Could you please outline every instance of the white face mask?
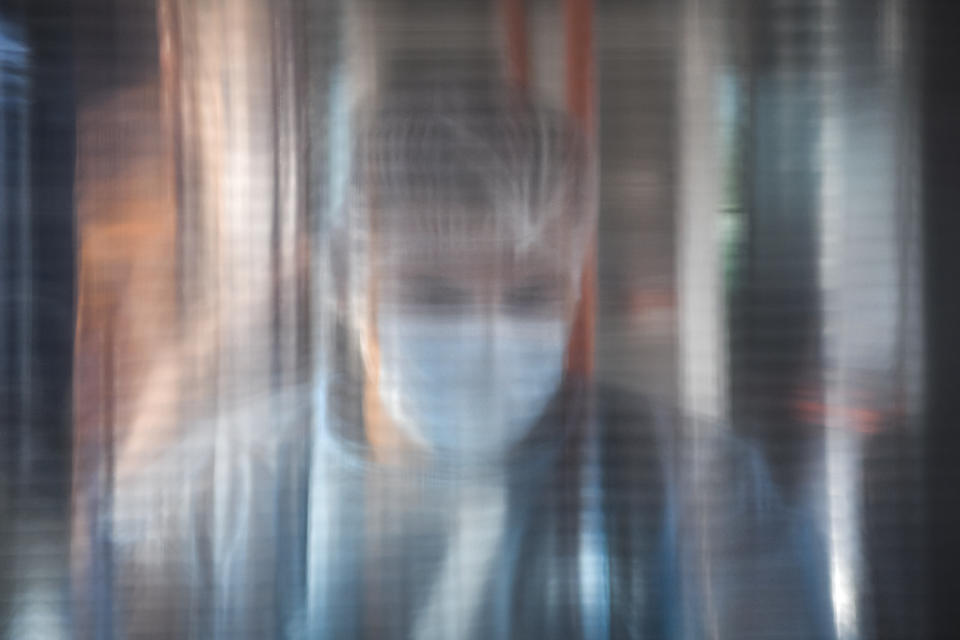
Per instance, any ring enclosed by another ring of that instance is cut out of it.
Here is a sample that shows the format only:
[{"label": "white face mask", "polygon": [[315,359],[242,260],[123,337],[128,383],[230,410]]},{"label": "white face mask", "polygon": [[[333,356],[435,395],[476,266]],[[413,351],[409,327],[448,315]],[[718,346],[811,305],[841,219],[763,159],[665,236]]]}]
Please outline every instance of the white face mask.
[{"label": "white face mask", "polygon": [[380,392],[386,409],[410,437],[436,451],[483,456],[504,452],[528,434],[561,383],[568,328],[564,319],[526,319],[506,316],[459,318],[406,314],[380,318],[378,325],[380,360]]}]

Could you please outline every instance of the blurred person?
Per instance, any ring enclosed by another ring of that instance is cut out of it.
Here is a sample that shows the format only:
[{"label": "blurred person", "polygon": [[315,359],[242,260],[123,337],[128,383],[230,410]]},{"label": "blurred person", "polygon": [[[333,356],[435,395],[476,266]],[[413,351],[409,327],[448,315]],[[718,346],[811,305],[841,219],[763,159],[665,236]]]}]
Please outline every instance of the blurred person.
[{"label": "blurred person", "polygon": [[[331,230],[330,279],[333,359],[327,412],[312,434],[308,522],[287,520],[279,506],[284,476],[309,442],[302,426],[318,381],[220,405],[174,398],[189,366],[200,376],[213,350],[208,319],[159,359],[136,412],[131,435],[119,448],[111,541],[119,571],[116,613],[119,637],[252,638],[758,638],[831,638],[829,589],[818,566],[822,542],[806,516],[783,507],[754,448],[723,430],[615,390],[601,389],[566,365],[585,258],[594,228],[591,150],[569,119],[497,87],[468,92],[445,87],[389,96],[359,114],[350,194]],[[290,554],[305,558],[304,590],[284,590],[279,568]],[[252,416],[264,421],[251,431],[228,428]],[[158,405],[179,409],[157,416]]]}]

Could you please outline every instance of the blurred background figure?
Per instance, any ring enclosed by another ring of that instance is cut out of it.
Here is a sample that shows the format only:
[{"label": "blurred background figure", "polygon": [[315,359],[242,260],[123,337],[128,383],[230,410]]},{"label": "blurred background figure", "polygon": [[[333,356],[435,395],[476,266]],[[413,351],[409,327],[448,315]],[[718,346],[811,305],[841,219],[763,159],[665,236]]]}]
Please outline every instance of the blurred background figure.
[{"label": "blurred background figure", "polygon": [[0,539],[4,637],[469,637],[474,636],[751,637],[921,638],[950,627],[951,515],[954,342],[952,120],[947,9],[899,0],[843,2],[502,0],[341,1],[13,0],[0,7],[4,189],[0,197]]}]

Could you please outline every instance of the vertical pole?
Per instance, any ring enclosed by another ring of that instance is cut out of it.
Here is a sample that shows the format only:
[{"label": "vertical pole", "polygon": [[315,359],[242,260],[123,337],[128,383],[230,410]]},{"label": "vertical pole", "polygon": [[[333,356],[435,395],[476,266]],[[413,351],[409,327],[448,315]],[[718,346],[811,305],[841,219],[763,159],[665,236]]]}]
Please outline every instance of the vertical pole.
[{"label": "vertical pole", "polygon": [[[608,613],[610,609],[609,584],[606,573],[603,510],[597,498],[601,481],[598,470],[600,453],[595,438],[590,437],[584,454],[588,462],[581,477],[570,478],[580,485],[580,520],[576,523],[578,548],[569,550],[578,554],[579,597],[583,638],[604,638],[609,636]],[[592,144],[595,136],[595,103],[593,29],[593,0],[564,0],[566,96],[567,110],[581,125]],[[568,349],[567,372],[590,382],[594,374],[596,281],[597,273],[596,232],[590,236],[584,257],[580,300]],[[587,429],[592,429],[594,424],[591,419]],[[595,164],[587,170],[597,170]],[[596,207],[596,201],[587,205]]]},{"label": "vertical pole", "polygon": [[526,11],[523,0],[500,0],[500,5],[506,38],[508,73],[509,80],[518,88],[525,91],[529,88],[529,73],[530,65],[528,29]]},{"label": "vertical pole", "polygon": [[[718,102],[718,60],[723,52],[719,31],[724,4],[703,0],[687,0],[680,4],[679,80],[678,93],[679,108],[678,147],[677,269],[679,373],[679,402],[685,416],[699,417],[683,424],[684,455],[699,462],[713,460],[717,452],[709,435],[716,420],[725,414],[726,360],[722,342],[725,315],[720,257],[720,204],[719,128],[715,110]],[[718,609],[719,566],[711,529],[711,505],[719,503],[728,479],[715,477],[703,463],[679,470],[690,483],[690,497],[696,506],[696,534],[681,542],[685,558],[697,572],[689,587],[698,592],[696,617],[702,626],[685,625],[683,637],[697,636],[715,640],[723,637]]]},{"label": "vertical pole", "polygon": [[[592,36],[593,0],[565,0],[564,9],[566,43],[565,52],[567,108],[572,116],[578,119],[590,137],[594,136],[594,114],[595,92],[593,71],[594,61]],[[596,281],[597,270],[595,240],[594,236],[586,254],[581,286],[581,299],[568,352],[568,371],[590,378],[594,371],[594,348]]]},{"label": "vertical pole", "polygon": [[720,97],[717,92],[717,59],[723,53],[718,39],[719,13],[712,3],[690,0],[682,4],[682,49],[681,53],[679,153],[680,165],[678,263],[680,374],[679,386],[681,405],[687,413],[717,419],[726,414],[726,355],[723,342],[725,310],[722,278],[720,224],[721,178],[718,154],[719,132],[715,109]]}]

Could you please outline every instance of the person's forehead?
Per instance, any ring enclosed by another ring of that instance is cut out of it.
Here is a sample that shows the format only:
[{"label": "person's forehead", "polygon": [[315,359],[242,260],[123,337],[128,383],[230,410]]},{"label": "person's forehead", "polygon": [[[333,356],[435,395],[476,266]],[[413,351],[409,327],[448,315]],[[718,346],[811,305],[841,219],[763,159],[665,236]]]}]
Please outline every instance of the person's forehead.
[{"label": "person's forehead", "polygon": [[414,243],[405,245],[395,242],[382,247],[378,252],[380,277],[432,274],[449,278],[468,279],[509,279],[528,276],[551,277],[562,277],[575,270],[569,261],[569,253],[545,246],[536,246],[522,250],[512,247],[477,241],[473,242],[453,243],[438,242],[427,245]]},{"label": "person's forehead", "polygon": [[374,235],[378,250],[398,258],[428,258],[445,260],[468,256],[481,259],[545,261],[557,257],[558,252],[569,251],[576,239],[574,226],[561,209],[529,211],[521,207],[510,207],[497,211],[484,210],[478,211],[464,210],[454,207],[440,211],[431,211],[432,207],[425,207],[419,210],[379,214]]}]

